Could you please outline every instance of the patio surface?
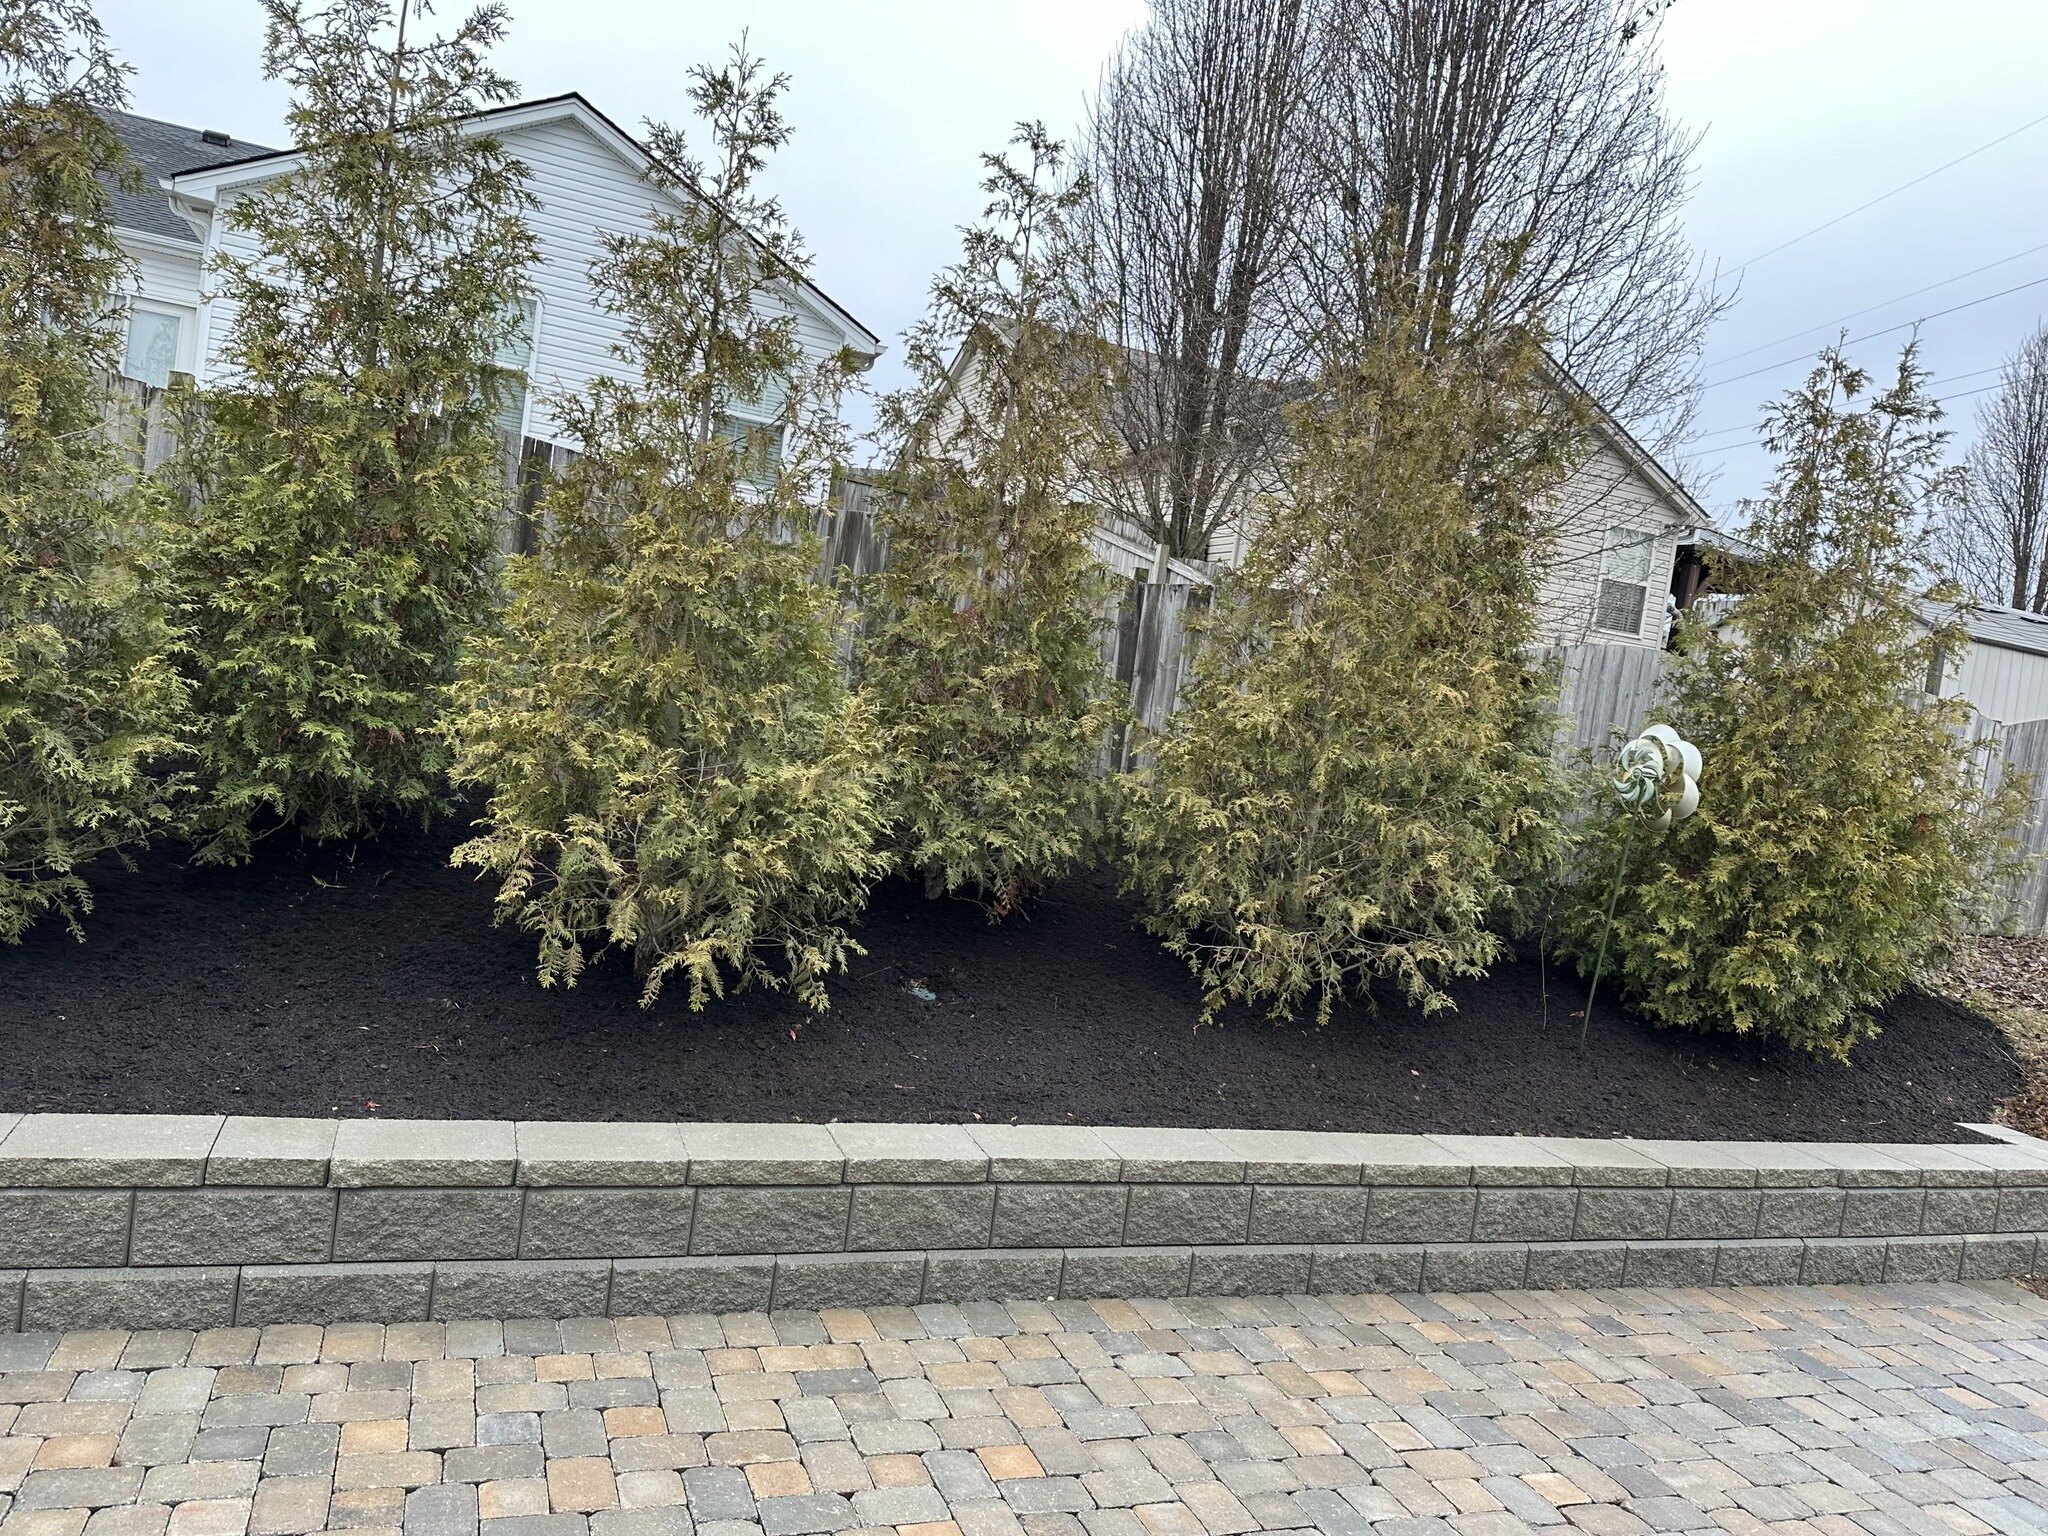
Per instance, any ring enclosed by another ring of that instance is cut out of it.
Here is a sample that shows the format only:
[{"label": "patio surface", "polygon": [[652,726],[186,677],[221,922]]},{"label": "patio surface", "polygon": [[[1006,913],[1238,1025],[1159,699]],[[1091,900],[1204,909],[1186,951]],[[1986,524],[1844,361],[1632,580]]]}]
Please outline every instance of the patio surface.
[{"label": "patio surface", "polygon": [[1317,1530],[1328,1536],[1500,1536],[1526,1530],[1928,1536],[1932,1533],[2048,1532],[2048,1304],[2018,1285],[1985,1283],[1853,1288],[1023,1303],[701,1317],[0,1335],[0,1536],[293,1536],[327,1530],[409,1536],[789,1536],[856,1530],[923,1536],[1234,1536],[1251,1531]]}]

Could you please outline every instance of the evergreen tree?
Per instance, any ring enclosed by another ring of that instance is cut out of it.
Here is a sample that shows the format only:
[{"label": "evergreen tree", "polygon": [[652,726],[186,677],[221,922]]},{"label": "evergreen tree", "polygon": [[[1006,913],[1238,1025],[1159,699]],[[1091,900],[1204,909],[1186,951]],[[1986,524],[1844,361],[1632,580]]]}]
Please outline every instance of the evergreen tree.
[{"label": "evergreen tree", "polygon": [[1938,956],[1959,932],[1997,869],[2012,795],[1985,801],[1966,730],[1967,705],[1923,692],[1939,657],[1968,643],[1960,623],[1934,619],[1959,592],[1921,593],[1923,517],[1946,489],[1938,406],[1925,395],[1926,373],[1909,346],[1892,385],[1878,392],[1834,350],[1768,414],[1764,440],[1780,461],[1768,496],[1749,507],[1745,538],[1757,548],[1738,610],[1726,627],[1687,626],[1658,711],[1705,755],[1699,813],[1665,832],[1649,832],[1605,795],[1558,939],[1565,953],[1591,965],[1610,893],[1620,875],[1606,968],[1625,1003],[1664,1025],[1753,1035],[1838,1059],[1877,1031],[1868,1011],[1902,988],[1913,968]]},{"label": "evergreen tree", "polygon": [[[631,952],[650,1006],[671,974],[685,976],[693,1009],[734,982],[787,986],[816,1010],[826,1007],[825,979],[859,949],[844,930],[884,862],[876,852],[875,749],[865,711],[844,686],[836,644],[837,596],[814,578],[821,520],[839,447],[835,400],[852,358],[808,367],[783,295],[805,261],[777,203],[756,189],[768,155],[789,137],[779,102],[786,83],[739,50],[726,68],[693,70],[690,95],[716,146],[709,166],[692,161],[679,134],[657,126],[650,135],[665,185],[680,201],[644,234],[606,236],[592,280],[625,325],[619,372],[558,407],[582,451],[546,495],[540,553],[511,561],[503,632],[478,635],[463,662],[451,727],[459,780],[489,795],[481,832],[455,859],[500,876],[499,914],[538,934],[542,984],[574,984],[590,946]],[[783,431],[742,429],[728,413],[737,404],[781,400]]]},{"label": "evergreen tree", "polygon": [[1547,499],[1568,470],[1579,425],[1552,388],[1538,343],[1529,335],[1467,331],[1424,352],[1415,315],[1390,302],[1371,331],[1334,347],[1313,394],[1295,407],[1283,488],[1256,507],[1254,544],[1242,570],[1223,580],[1183,700],[1128,811],[1129,881],[1149,905],[1149,925],[1201,980],[1206,1018],[1233,1001],[1262,1003],[1278,1018],[1315,996],[1319,1023],[1342,997],[1385,977],[1427,1012],[1450,1005],[1445,982],[1483,972],[1505,949],[1495,923],[1560,841],[1547,679],[1524,660],[1534,636],[1533,571]]},{"label": "evergreen tree", "polygon": [[119,310],[114,298],[127,266],[113,236],[108,182],[127,174],[121,145],[103,114],[125,104],[125,82],[83,0],[0,0],[0,939],[15,941],[39,917],[55,912],[77,933],[91,900],[81,869],[96,856],[147,840],[168,818],[167,788],[150,766],[172,748],[183,694],[165,653],[173,638],[151,537],[162,497],[149,482],[121,490],[128,468],[103,436],[104,376],[116,363]]},{"label": "evergreen tree", "polygon": [[534,255],[523,168],[495,138],[470,131],[463,119],[514,91],[487,60],[506,23],[502,6],[481,7],[448,35],[423,42],[407,34],[418,0],[307,0],[267,0],[266,73],[294,87],[290,123],[300,159],[286,175],[223,210],[231,238],[216,282],[228,326],[221,358],[228,379],[206,401],[207,429],[193,468],[202,501],[178,553],[192,621],[198,755],[209,785],[192,827],[202,860],[239,861],[266,828],[292,824],[317,840],[356,835],[395,811],[425,816],[441,803],[437,702],[463,635],[487,617],[493,601],[494,523],[505,502],[504,451],[492,421],[501,380],[493,360],[519,324],[522,274]]},{"label": "evergreen tree", "polygon": [[1036,886],[1068,871],[1099,832],[1103,799],[1096,770],[1112,715],[1098,637],[1111,579],[1089,543],[1094,511],[1073,492],[1079,470],[1106,457],[1104,406],[1113,357],[1074,298],[1075,261],[1065,226],[1088,189],[1061,176],[1062,150],[1034,123],[1017,133],[1018,161],[986,155],[988,206],[983,223],[967,232],[961,261],[935,282],[930,313],[906,340],[914,387],[884,402],[883,419],[901,443],[882,524],[890,559],[874,590],[874,630],[865,648],[864,688],[888,742],[890,838],[901,867],[922,876],[930,893],[967,891],[1000,917]]}]

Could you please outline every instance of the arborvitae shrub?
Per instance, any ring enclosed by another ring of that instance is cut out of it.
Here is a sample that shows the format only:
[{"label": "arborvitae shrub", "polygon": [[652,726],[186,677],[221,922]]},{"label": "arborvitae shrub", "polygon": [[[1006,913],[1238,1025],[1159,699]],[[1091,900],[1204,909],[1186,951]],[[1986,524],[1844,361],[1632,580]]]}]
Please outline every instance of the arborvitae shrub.
[{"label": "arborvitae shrub", "polygon": [[[546,494],[540,552],[510,561],[503,627],[477,636],[463,659],[450,726],[459,781],[487,797],[478,835],[454,857],[499,878],[498,913],[537,935],[542,984],[573,985],[590,952],[617,946],[633,955],[647,1006],[679,972],[695,1009],[736,982],[787,986],[814,1009],[827,1006],[826,979],[859,949],[844,930],[885,862],[877,852],[876,753],[867,714],[842,680],[834,589],[815,580],[816,536],[837,458],[836,395],[847,361],[807,367],[791,317],[774,298],[801,271],[801,255],[775,204],[754,190],[765,156],[788,136],[777,102],[785,82],[741,54],[726,69],[694,71],[691,95],[717,146],[710,168],[691,164],[674,132],[654,130],[658,159],[681,170],[682,211],[664,212],[646,234],[608,237],[592,278],[626,328],[622,376],[599,378],[581,398],[555,402],[582,451]],[[780,463],[767,463],[765,438],[726,425],[728,405],[773,397],[786,402]]]}]

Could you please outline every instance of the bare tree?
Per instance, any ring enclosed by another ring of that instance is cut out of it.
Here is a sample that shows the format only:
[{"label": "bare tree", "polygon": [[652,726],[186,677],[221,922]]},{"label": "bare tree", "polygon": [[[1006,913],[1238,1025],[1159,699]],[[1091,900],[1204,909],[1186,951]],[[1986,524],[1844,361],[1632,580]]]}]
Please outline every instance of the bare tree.
[{"label": "bare tree", "polygon": [[2035,612],[2048,612],[2048,325],[2042,325],[2006,360],[1998,387],[1978,409],[1976,441],[1967,458],[1961,492],[1936,530],[1937,558],[1955,578],[1981,599]]},{"label": "bare tree", "polygon": [[1083,226],[1094,297],[1122,351],[1122,382],[1108,406],[1126,458],[1092,488],[1099,501],[1182,558],[1205,558],[1215,531],[1243,501],[1247,478],[1270,460],[1278,433],[1280,385],[1298,366],[1301,330],[1289,320],[1294,219],[1310,182],[1302,141],[1313,20],[1309,0],[1156,0],[1151,21],[1127,40],[1106,71],[1089,119],[1084,160],[1094,191]]},{"label": "bare tree", "polygon": [[1705,281],[1679,226],[1696,139],[1666,116],[1656,50],[1657,16],[1670,0],[1320,0],[1317,154],[1325,189],[1302,247],[1312,264],[1321,322],[1348,331],[1364,323],[1389,272],[1420,283],[1442,326],[1491,305],[1509,319],[1539,318],[1564,369],[1655,451],[1683,438],[1697,395],[1697,360],[1706,329],[1728,302]]}]

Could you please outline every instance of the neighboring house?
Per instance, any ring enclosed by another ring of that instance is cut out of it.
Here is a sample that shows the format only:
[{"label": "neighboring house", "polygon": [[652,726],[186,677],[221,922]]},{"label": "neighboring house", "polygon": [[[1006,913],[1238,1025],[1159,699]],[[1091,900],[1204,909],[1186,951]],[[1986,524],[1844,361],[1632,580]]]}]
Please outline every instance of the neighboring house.
[{"label": "neighboring house", "polygon": [[[528,382],[506,410],[505,433],[522,441],[522,458],[575,445],[547,407],[550,395],[576,393],[600,373],[629,378],[631,371],[611,350],[623,335],[620,319],[600,305],[589,274],[603,234],[645,231],[669,193],[646,175],[654,163],[644,148],[581,97],[571,94],[477,113],[468,122],[473,132],[495,135],[529,170],[528,186],[539,203],[530,216],[540,253],[527,278],[524,333],[515,355],[500,360]],[[140,193],[116,191],[116,236],[135,263],[123,371],[147,383],[163,384],[171,371],[190,372],[203,384],[217,375],[232,313],[208,276],[217,253],[251,254],[249,235],[228,227],[223,212],[297,164],[298,155],[118,112],[110,116],[148,184]],[[870,362],[881,350],[879,339],[809,280],[770,290],[781,310],[794,316],[805,352],[821,359],[848,347]],[[769,432],[771,457],[780,429],[779,400],[731,406],[734,425]]]},{"label": "neighboring house", "polygon": [[[1668,633],[1675,558],[1682,539],[1711,519],[1693,498],[1598,402],[1591,402],[1591,451],[1558,493],[1553,522],[1559,534],[1538,582],[1539,639],[1546,644],[1607,643],[1661,648]],[[1156,547],[1128,517],[1102,507],[1096,537],[1097,550],[1123,576],[1156,574]],[[1241,564],[1249,549],[1249,506],[1227,519],[1211,540],[1202,568],[1229,569]],[[972,392],[977,342],[969,340],[948,368],[953,387],[939,417],[941,438],[961,396]],[[1171,580],[1206,579],[1202,569],[1177,560],[1168,567]],[[1277,483],[1273,474],[1253,472],[1243,478],[1245,487]],[[1140,499],[1111,490],[1097,501],[1127,503]],[[1578,389],[1560,374],[1560,389]]]}]

